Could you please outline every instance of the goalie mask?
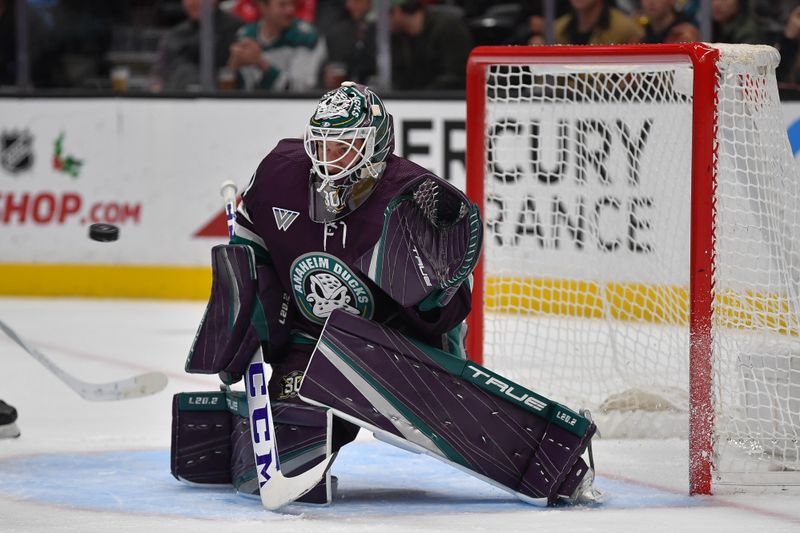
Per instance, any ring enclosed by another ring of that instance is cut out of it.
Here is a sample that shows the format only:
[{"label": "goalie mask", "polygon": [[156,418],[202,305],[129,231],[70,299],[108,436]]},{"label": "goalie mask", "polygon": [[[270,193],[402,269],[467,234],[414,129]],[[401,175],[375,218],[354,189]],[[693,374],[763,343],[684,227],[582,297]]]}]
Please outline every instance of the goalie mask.
[{"label": "goalie mask", "polygon": [[312,170],[310,178],[310,218],[317,222],[330,222],[342,218],[363,204],[372,192],[386,165],[385,161],[394,149],[394,134],[392,117],[386,111],[381,99],[367,87],[353,82],[344,82],[341,87],[328,92],[322,96],[305,132],[304,143],[305,150],[312,162]]}]

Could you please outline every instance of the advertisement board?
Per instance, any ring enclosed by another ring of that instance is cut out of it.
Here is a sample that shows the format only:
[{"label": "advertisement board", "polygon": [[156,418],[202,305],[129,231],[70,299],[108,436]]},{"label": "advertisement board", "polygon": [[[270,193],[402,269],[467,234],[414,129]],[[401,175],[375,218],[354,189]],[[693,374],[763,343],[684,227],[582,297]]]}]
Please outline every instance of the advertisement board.
[{"label": "advertisement board", "polygon": [[[232,180],[244,189],[260,160],[282,137],[300,137],[308,116],[313,112],[315,101],[302,99],[0,98],[0,294],[73,294],[204,298],[208,293],[210,248],[228,240],[219,188],[223,180]],[[460,186],[465,187],[465,102],[457,100],[391,100],[386,103],[396,122],[396,151]],[[653,196],[646,187],[665,180],[678,162],[664,162],[657,159],[659,144],[670,140],[651,138],[641,162],[640,182],[619,179],[612,194],[620,206],[629,205],[648,217],[654,210],[633,200]],[[573,180],[543,188],[540,205],[551,204],[553,197],[564,198],[567,214],[580,207],[595,209],[602,198],[582,197]],[[795,153],[800,152],[800,102],[784,104],[787,131]],[[110,222],[121,228],[118,242],[101,243],[88,239],[88,226],[94,222]],[[597,242],[616,242],[617,229],[613,208],[597,211],[608,216],[599,223],[606,233],[584,236]],[[519,140],[507,135],[501,142],[511,151]],[[625,146],[617,145],[613,157],[625,157]],[[560,248],[564,254],[586,253],[567,246]],[[645,245],[655,240],[655,236],[641,235]],[[487,212],[486,216],[496,221],[497,213]],[[506,194],[515,199],[511,184]]]}]

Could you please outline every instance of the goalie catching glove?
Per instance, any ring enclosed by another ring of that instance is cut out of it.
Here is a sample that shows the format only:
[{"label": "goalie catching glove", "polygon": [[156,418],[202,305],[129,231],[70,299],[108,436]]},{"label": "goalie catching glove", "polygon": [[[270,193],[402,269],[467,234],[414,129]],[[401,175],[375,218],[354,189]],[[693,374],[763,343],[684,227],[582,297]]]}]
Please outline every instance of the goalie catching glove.
[{"label": "goalie catching glove", "polygon": [[442,180],[436,180],[423,176],[408,187],[386,207],[382,232],[375,246],[357,262],[357,268],[404,308],[416,306],[422,311],[445,306],[464,282],[468,279],[478,260],[482,238],[482,226],[478,208],[453,186]]}]

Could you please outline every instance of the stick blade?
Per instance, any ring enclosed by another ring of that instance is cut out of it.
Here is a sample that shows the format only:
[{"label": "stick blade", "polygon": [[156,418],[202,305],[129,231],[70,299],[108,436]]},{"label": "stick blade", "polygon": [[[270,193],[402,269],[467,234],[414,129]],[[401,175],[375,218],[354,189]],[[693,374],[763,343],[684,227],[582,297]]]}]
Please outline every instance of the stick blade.
[{"label": "stick blade", "polygon": [[165,388],[168,382],[168,378],[165,374],[158,372],[150,372],[120,381],[101,384],[87,384],[79,389],[78,392],[81,397],[89,401],[111,401],[133,399],[156,394]]},{"label": "stick blade", "polygon": [[273,478],[278,477],[280,481],[269,486],[266,491],[264,486],[260,492],[262,504],[268,510],[273,511],[293,502],[305,494],[317,485],[317,484],[325,475],[333,456],[327,456],[323,461],[314,467],[296,476],[290,477],[286,477],[278,470],[271,473]]}]

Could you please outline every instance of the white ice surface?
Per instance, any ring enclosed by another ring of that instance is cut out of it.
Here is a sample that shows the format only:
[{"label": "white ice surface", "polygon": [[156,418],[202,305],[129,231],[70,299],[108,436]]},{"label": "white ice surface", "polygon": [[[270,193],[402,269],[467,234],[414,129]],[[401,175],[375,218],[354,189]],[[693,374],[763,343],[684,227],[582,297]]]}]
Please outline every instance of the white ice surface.
[{"label": "white ice surface", "polygon": [[470,531],[606,532],[800,532],[800,499],[796,490],[766,495],[741,494],[707,497],[688,497],[686,440],[596,440],[594,455],[598,465],[598,485],[606,491],[607,502],[599,507],[553,508],[526,505],[500,491],[428,457],[414,455],[375,441],[366,432],[343,450],[332,469],[339,480],[339,495],[330,507],[291,506],[281,513],[264,512],[257,501],[238,497],[226,489],[197,489],[180,484],[169,475],[170,404],[173,392],[217,389],[216,377],[184,374],[183,363],[205,305],[201,303],[60,299],[0,299],[0,318],[64,369],[86,381],[113,381],[148,371],[164,371],[171,380],[166,390],[149,398],[116,402],[93,403],[82,400],[6,337],[0,337],[0,398],[18,407],[21,438],[0,441],[0,532],[42,532],[46,531],[186,533],[256,531],[351,532]]}]

